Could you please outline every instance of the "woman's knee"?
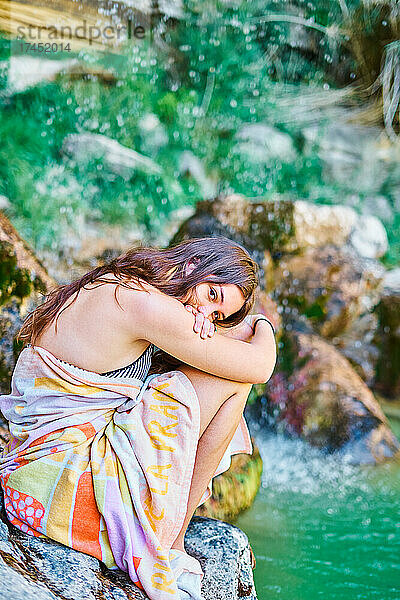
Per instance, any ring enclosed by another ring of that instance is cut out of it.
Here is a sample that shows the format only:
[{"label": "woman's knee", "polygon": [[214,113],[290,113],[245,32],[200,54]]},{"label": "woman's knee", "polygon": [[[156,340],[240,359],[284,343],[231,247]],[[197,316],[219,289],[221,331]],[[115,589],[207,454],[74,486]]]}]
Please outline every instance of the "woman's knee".
[{"label": "woman's knee", "polygon": [[183,365],[177,369],[182,371],[190,380],[196,391],[214,392],[214,396],[220,397],[221,401],[222,402],[232,395],[237,393],[242,394],[247,393],[248,394],[252,386],[251,384],[238,382],[226,379],[206,373],[188,365]]},{"label": "woman's knee", "polygon": [[178,370],[185,374],[193,386],[198,398],[200,407],[201,434],[219,410],[228,400],[233,410],[233,405],[241,405],[243,409],[252,386],[251,384],[232,381],[208,374],[192,367],[183,364]]}]

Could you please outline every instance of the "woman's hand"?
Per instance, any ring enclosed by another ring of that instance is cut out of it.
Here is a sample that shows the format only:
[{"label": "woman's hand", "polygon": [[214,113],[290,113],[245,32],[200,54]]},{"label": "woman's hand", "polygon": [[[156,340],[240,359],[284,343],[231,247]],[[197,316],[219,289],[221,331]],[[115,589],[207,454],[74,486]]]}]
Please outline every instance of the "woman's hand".
[{"label": "woman's hand", "polygon": [[227,337],[247,342],[253,337],[253,322],[258,315],[247,315],[242,322],[237,325],[228,328],[220,327],[217,328],[218,333]]},{"label": "woman's hand", "polygon": [[212,337],[215,332],[215,327],[214,323],[201,312],[194,307],[190,305],[184,305],[187,310],[194,315],[195,321],[193,327],[193,331],[196,333],[200,333],[200,337],[204,339],[208,337]]},{"label": "woman's hand", "polygon": [[254,335],[254,324],[257,319],[261,317],[265,317],[265,315],[261,314],[247,315],[242,322],[235,326],[227,328],[220,327],[216,330],[222,335],[243,341],[250,342]]},{"label": "woman's hand", "polygon": [[193,330],[196,333],[200,333],[200,336],[203,340],[214,335],[215,331],[224,336],[243,341],[249,342],[254,335],[254,323],[258,318],[266,316],[261,313],[253,315],[247,315],[242,322],[235,326],[229,327],[228,328],[215,326],[213,322],[200,311],[191,305],[184,305],[187,310],[194,315],[195,319]]}]

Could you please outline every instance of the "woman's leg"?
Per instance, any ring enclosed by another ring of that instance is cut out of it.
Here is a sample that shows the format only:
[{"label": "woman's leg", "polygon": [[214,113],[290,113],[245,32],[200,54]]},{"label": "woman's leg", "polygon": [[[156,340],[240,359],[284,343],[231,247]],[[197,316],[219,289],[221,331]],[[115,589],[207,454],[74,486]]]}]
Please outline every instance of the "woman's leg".
[{"label": "woman's leg", "polygon": [[179,368],[189,378],[195,389],[199,399],[201,419],[200,436],[198,444],[188,501],[187,511],[183,525],[172,547],[184,551],[184,536],[188,525],[196,509],[238,426],[252,385],[231,381],[207,374],[194,368],[185,365]]}]

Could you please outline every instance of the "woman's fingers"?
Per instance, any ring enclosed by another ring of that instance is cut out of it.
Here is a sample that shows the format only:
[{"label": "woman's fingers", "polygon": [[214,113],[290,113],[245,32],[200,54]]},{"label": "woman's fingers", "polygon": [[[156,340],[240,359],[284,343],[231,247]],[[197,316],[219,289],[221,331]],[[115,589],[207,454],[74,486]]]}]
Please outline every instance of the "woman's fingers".
[{"label": "woman's fingers", "polygon": [[199,333],[202,331],[203,325],[205,319],[204,315],[200,312],[196,312],[195,315],[194,331],[197,333]]},{"label": "woman's fingers", "polygon": [[204,339],[208,337],[212,337],[215,332],[215,325],[211,320],[204,316],[204,314],[191,305],[184,305],[187,311],[194,315],[195,319],[193,329],[195,333],[200,333],[200,336]]},{"label": "woman's fingers", "polygon": [[186,309],[189,312],[193,314],[195,319],[194,321],[193,330],[195,333],[199,333],[202,335],[203,330],[203,326],[205,318],[203,314],[200,312],[194,307],[190,305],[184,305]]},{"label": "woman's fingers", "polygon": [[212,337],[214,335],[215,331],[215,327],[214,323],[210,321],[210,324],[208,333],[208,337]]},{"label": "woman's fingers", "polygon": [[[195,316],[196,316],[196,310],[193,306],[189,305],[184,305],[185,309],[190,313]],[[196,331],[195,326],[196,325],[196,321],[195,319],[193,327],[193,331],[197,332]]]},{"label": "woman's fingers", "polygon": [[204,320],[202,327],[201,333],[201,337],[204,339],[213,335],[215,331],[215,327],[213,322],[208,318],[206,317]]}]

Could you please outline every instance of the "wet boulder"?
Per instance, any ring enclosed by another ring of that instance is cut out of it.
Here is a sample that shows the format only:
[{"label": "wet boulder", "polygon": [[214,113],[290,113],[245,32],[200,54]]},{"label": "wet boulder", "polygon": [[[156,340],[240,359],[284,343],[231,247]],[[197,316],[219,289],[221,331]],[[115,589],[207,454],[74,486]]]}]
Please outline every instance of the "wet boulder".
[{"label": "wet boulder", "polygon": [[239,154],[243,159],[247,160],[251,163],[260,165],[269,163],[272,161],[290,162],[295,160],[297,155],[293,141],[290,135],[280,130],[265,123],[245,123],[238,131],[235,135],[235,144],[232,151],[235,154]]},{"label": "wet boulder", "polygon": [[379,350],[376,338],[378,330],[378,318],[376,312],[365,312],[349,325],[349,327],[342,333],[333,337],[331,341],[334,345],[350,362],[357,373],[370,388],[375,384],[375,373],[376,367],[379,357]]},{"label": "wet boulder", "polygon": [[28,312],[36,307],[41,301],[43,294],[47,293],[54,283],[44,267],[34,254],[32,250],[19,235],[6,216],[0,212],[0,392],[8,392],[11,375],[15,362],[18,349],[14,342],[14,337]]},{"label": "wet boulder", "polygon": [[142,171],[151,174],[160,175],[163,171],[152,159],[139,153],[132,149],[122,145],[118,141],[101,134],[90,133],[69,134],[64,138],[61,150],[64,155],[68,157],[74,162],[78,162],[84,164],[91,160],[102,160],[106,167],[111,171],[119,175],[128,180],[133,175],[136,170]]},{"label": "wet boulder", "polygon": [[[111,600],[144,600],[148,597],[133,584],[127,575],[121,571],[109,571],[97,559],[48,539],[37,538],[24,534],[8,523],[5,515],[0,493],[0,597],[26,598],[26,600],[76,600],[77,598]],[[256,599],[251,564],[251,553],[247,538],[243,532],[229,524],[209,519],[194,518],[190,524],[185,539],[186,550],[200,561],[205,574],[202,584],[202,594],[205,600],[238,600],[242,598]]]},{"label": "wet boulder", "polygon": [[276,270],[273,295],[278,304],[283,307],[283,314],[293,313],[306,316],[316,332],[330,340],[348,330],[355,321],[364,314],[370,312],[379,301],[384,273],[384,267],[375,260],[362,259],[349,247],[341,248],[331,245],[320,248],[309,248],[301,254],[283,256]]},{"label": "wet boulder", "polygon": [[379,324],[376,334],[375,341],[378,347],[379,357],[376,366],[375,378],[374,385],[376,389],[389,398],[394,398],[399,397],[400,393],[400,267],[387,272],[383,282],[383,293],[379,303],[375,309]]},{"label": "wet boulder", "polygon": [[270,200],[247,198],[239,194],[234,194],[212,200],[205,200],[197,203],[194,219],[206,214],[214,219],[221,225],[248,239],[260,250],[268,250],[275,259],[279,259],[282,254],[302,251],[308,248],[318,248],[333,244],[339,247],[348,246],[359,256],[365,258],[378,258],[386,252],[388,246],[386,232],[381,222],[373,216],[360,217],[353,208],[342,205],[317,205],[301,200],[291,201],[290,199],[277,197]]},{"label": "wet boulder", "polygon": [[356,373],[346,358],[330,344],[315,334],[298,330],[284,335],[279,368],[266,386],[263,398],[259,400],[254,410],[258,420],[263,419],[291,435],[299,437],[326,452],[342,454],[351,464],[378,464],[399,455],[400,448],[399,443],[389,427],[387,419],[368,387]]}]

